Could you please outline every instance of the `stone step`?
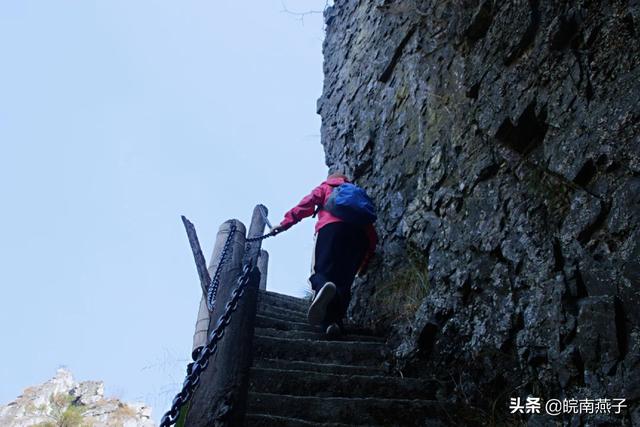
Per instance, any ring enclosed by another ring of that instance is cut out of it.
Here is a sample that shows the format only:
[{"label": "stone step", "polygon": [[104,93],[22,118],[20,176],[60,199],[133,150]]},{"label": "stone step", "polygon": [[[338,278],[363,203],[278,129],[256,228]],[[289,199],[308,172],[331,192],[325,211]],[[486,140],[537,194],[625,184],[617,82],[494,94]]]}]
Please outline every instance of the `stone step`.
[{"label": "stone step", "polygon": [[433,399],[435,387],[432,383],[417,379],[383,376],[349,375],[332,374],[313,372],[302,372],[294,370],[259,368],[253,367],[250,371],[250,384],[249,389],[254,392],[301,396],[332,397],[366,397],[408,399]]},{"label": "stone step", "polygon": [[259,290],[259,295],[267,297],[271,297],[281,299],[288,299],[294,301],[298,301],[303,300],[303,298],[297,297],[292,295],[284,294],[272,291],[264,290]]},{"label": "stone step", "polygon": [[[305,322],[296,322],[270,316],[262,315],[258,313],[256,317],[256,327],[265,328],[270,328],[278,330],[287,331],[323,332],[320,327],[312,326],[308,324],[305,318]],[[373,331],[355,326],[350,324],[345,324],[346,335],[360,335],[376,337],[377,336]]]},{"label": "stone step", "polygon": [[383,376],[386,372],[382,367],[370,366],[348,365],[325,363],[321,363],[307,362],[295,360],[287,360],[263,358],[255,358],[253,365],[258,368],[266,368],[296,371],[326,373],[333,374]]},{"label": "stone step", "polygon": [[248,396],[248,412],[266,414],[273,416],[288,417],[316,423],[331,422],[351,425],[370,426],[374,425],[395,426],[439,426],[444,424],[438,421],[446,418],[445,406],[440,402],[420,400],[366,398],[349,398],[337,397],[325,398],[302,396],[295,396],[250,392]]},{"label": "stone step", "polygon": [[262,328],[270,328],[278,330],[287,331],[297,331],[320,332],[320,328],[311,326],[306,322],[294,322],[287,320],[279,318],[268,316],[262,315],[258,313],[256,317],[256,322],[254,326]]},{"label": "stone step", "polygon": [[271,307],[262,305],[258,305],[257,310],[257,314],[261,315],[289,321],[298,322],[302,323],[307,322],[307,313],[302,311],[297,311],[285,309],[277,307]]},{"label": "stone step", "polygon": [[254,335],[254,358],[264,358],[307,361],[315,362],[368,365],[379,365],[385,360],[384,344],[373,342],[345,341],[323,341],[300,339],[279,338]]},{"label": "stone step", "polygon": [[280,312],[284,314],[299,315],[303,315],[306,317],[308,310],[308,306],[294,307],[286,307],[279,305],[275,305],[268,302],[262,301],[258,301],[257,306],[258,310],[274,310]]},{"label": "stone step", "polygon": [[260,291],[258,294],[257,300],[259,304],[263,304],[271,306],[294,310],[306,311],[309,307],[310,301],[304,299],[296,298],[280,294],[276,294]]},{"label": "stone step", "polygon": [[288,301],[292,303],[298,303],[306,301],[304,298],[296,297],[294,296],[270,291],[260,290],[258,296],[260,298],[266,298],[281,301]]},{"label": "stone step", "polygon": [[329,337],[318,329],[317,331],[286,331],[273,328],[268,328],[256,327],[255,332],[256,335],[277,337],[281,338],[304,339],[311,339],[327,341],[360,341],[377,342],[384,343],[384,337],[361,335],[356,335],[348,334],[333,338]]},{"label": "stone step", "polygon": [[299,419],[265,414],[252,414],[250,413],[245,415],[245,426],[250,427],[350,427],[350,424],[332,423],[323,423],[311,422]]}]

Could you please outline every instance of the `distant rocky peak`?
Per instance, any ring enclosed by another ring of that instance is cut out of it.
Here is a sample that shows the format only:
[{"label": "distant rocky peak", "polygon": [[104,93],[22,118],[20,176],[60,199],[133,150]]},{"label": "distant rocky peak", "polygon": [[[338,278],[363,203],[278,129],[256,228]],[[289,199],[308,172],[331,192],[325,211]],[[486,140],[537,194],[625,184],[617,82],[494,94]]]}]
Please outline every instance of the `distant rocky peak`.
[{"label": "distant rocky peak", "polygon": [[76,382],[71,372],[65,368],[59,368],[53,378],[40,385],[29,387],[13,401],[0,407],[0,425],[8,427],[26,427],[30,426],[45,427],[55,427],[61,425],[72,427],[90,426],[95,427],[152,427],[154,424],[151,418],[151,408],[141,403],[125,403],[113,398],[104,398],[104,383],[100,381],[92,381]]}]

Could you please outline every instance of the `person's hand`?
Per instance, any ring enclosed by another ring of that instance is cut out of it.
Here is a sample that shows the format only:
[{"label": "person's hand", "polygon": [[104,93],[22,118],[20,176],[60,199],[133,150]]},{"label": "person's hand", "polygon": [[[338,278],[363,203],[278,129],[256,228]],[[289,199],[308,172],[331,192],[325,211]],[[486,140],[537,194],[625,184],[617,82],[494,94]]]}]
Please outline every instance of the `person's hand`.
[{"label": "person's hand", "polygon": [[272,228],[270,234],[274,235],[274,236],[282,232],[283,231],[285,231],[285,228],[280,225],[279,225]]},{"label": "person's hand", "polygon": [[368,267],[363,266],[359,268],[356,274],[356,277],[360,278],[364,275],[366,274],[367,268]]}]

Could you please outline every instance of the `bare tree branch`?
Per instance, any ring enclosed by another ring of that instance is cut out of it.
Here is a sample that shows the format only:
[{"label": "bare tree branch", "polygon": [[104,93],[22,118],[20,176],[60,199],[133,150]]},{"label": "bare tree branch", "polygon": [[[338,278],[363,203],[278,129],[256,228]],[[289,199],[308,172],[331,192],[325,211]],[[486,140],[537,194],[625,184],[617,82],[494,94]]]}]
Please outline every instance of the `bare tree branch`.
[{"label": "bare tree branch", "polygon": [[302,12],[294,11],[290,10],[282,0],[282,5],[283,9],[282,12],[289,14],[296,17],[304,26],[304,18],[307,16],[317,14],[323,14],[325,9],[329,7],[329,0],[325,0],[325,5],[323,10],[311,10]]}]

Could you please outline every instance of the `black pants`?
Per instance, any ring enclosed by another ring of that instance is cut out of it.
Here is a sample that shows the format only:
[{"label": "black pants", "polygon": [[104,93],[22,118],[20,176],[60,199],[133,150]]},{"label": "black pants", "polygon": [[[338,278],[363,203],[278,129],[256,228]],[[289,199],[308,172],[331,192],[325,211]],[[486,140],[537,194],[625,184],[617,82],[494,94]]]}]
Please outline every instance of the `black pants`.
[{"label": "black pants", "polygon": [[312,267],[312,274],[309,279],[313,290],[319,291],[326,282],[331,281],[336,285],[337,291],[336,295],[327,308],[327,312],[324,323],[329,324],[334,322],[341,323],[341,319],[345,316],[350,300],[352,283],[368,247],[368,239],[363,229],[358,226],[342,222],[328,224],[321,228],[317,233],[314,252],[314,261]]}]

